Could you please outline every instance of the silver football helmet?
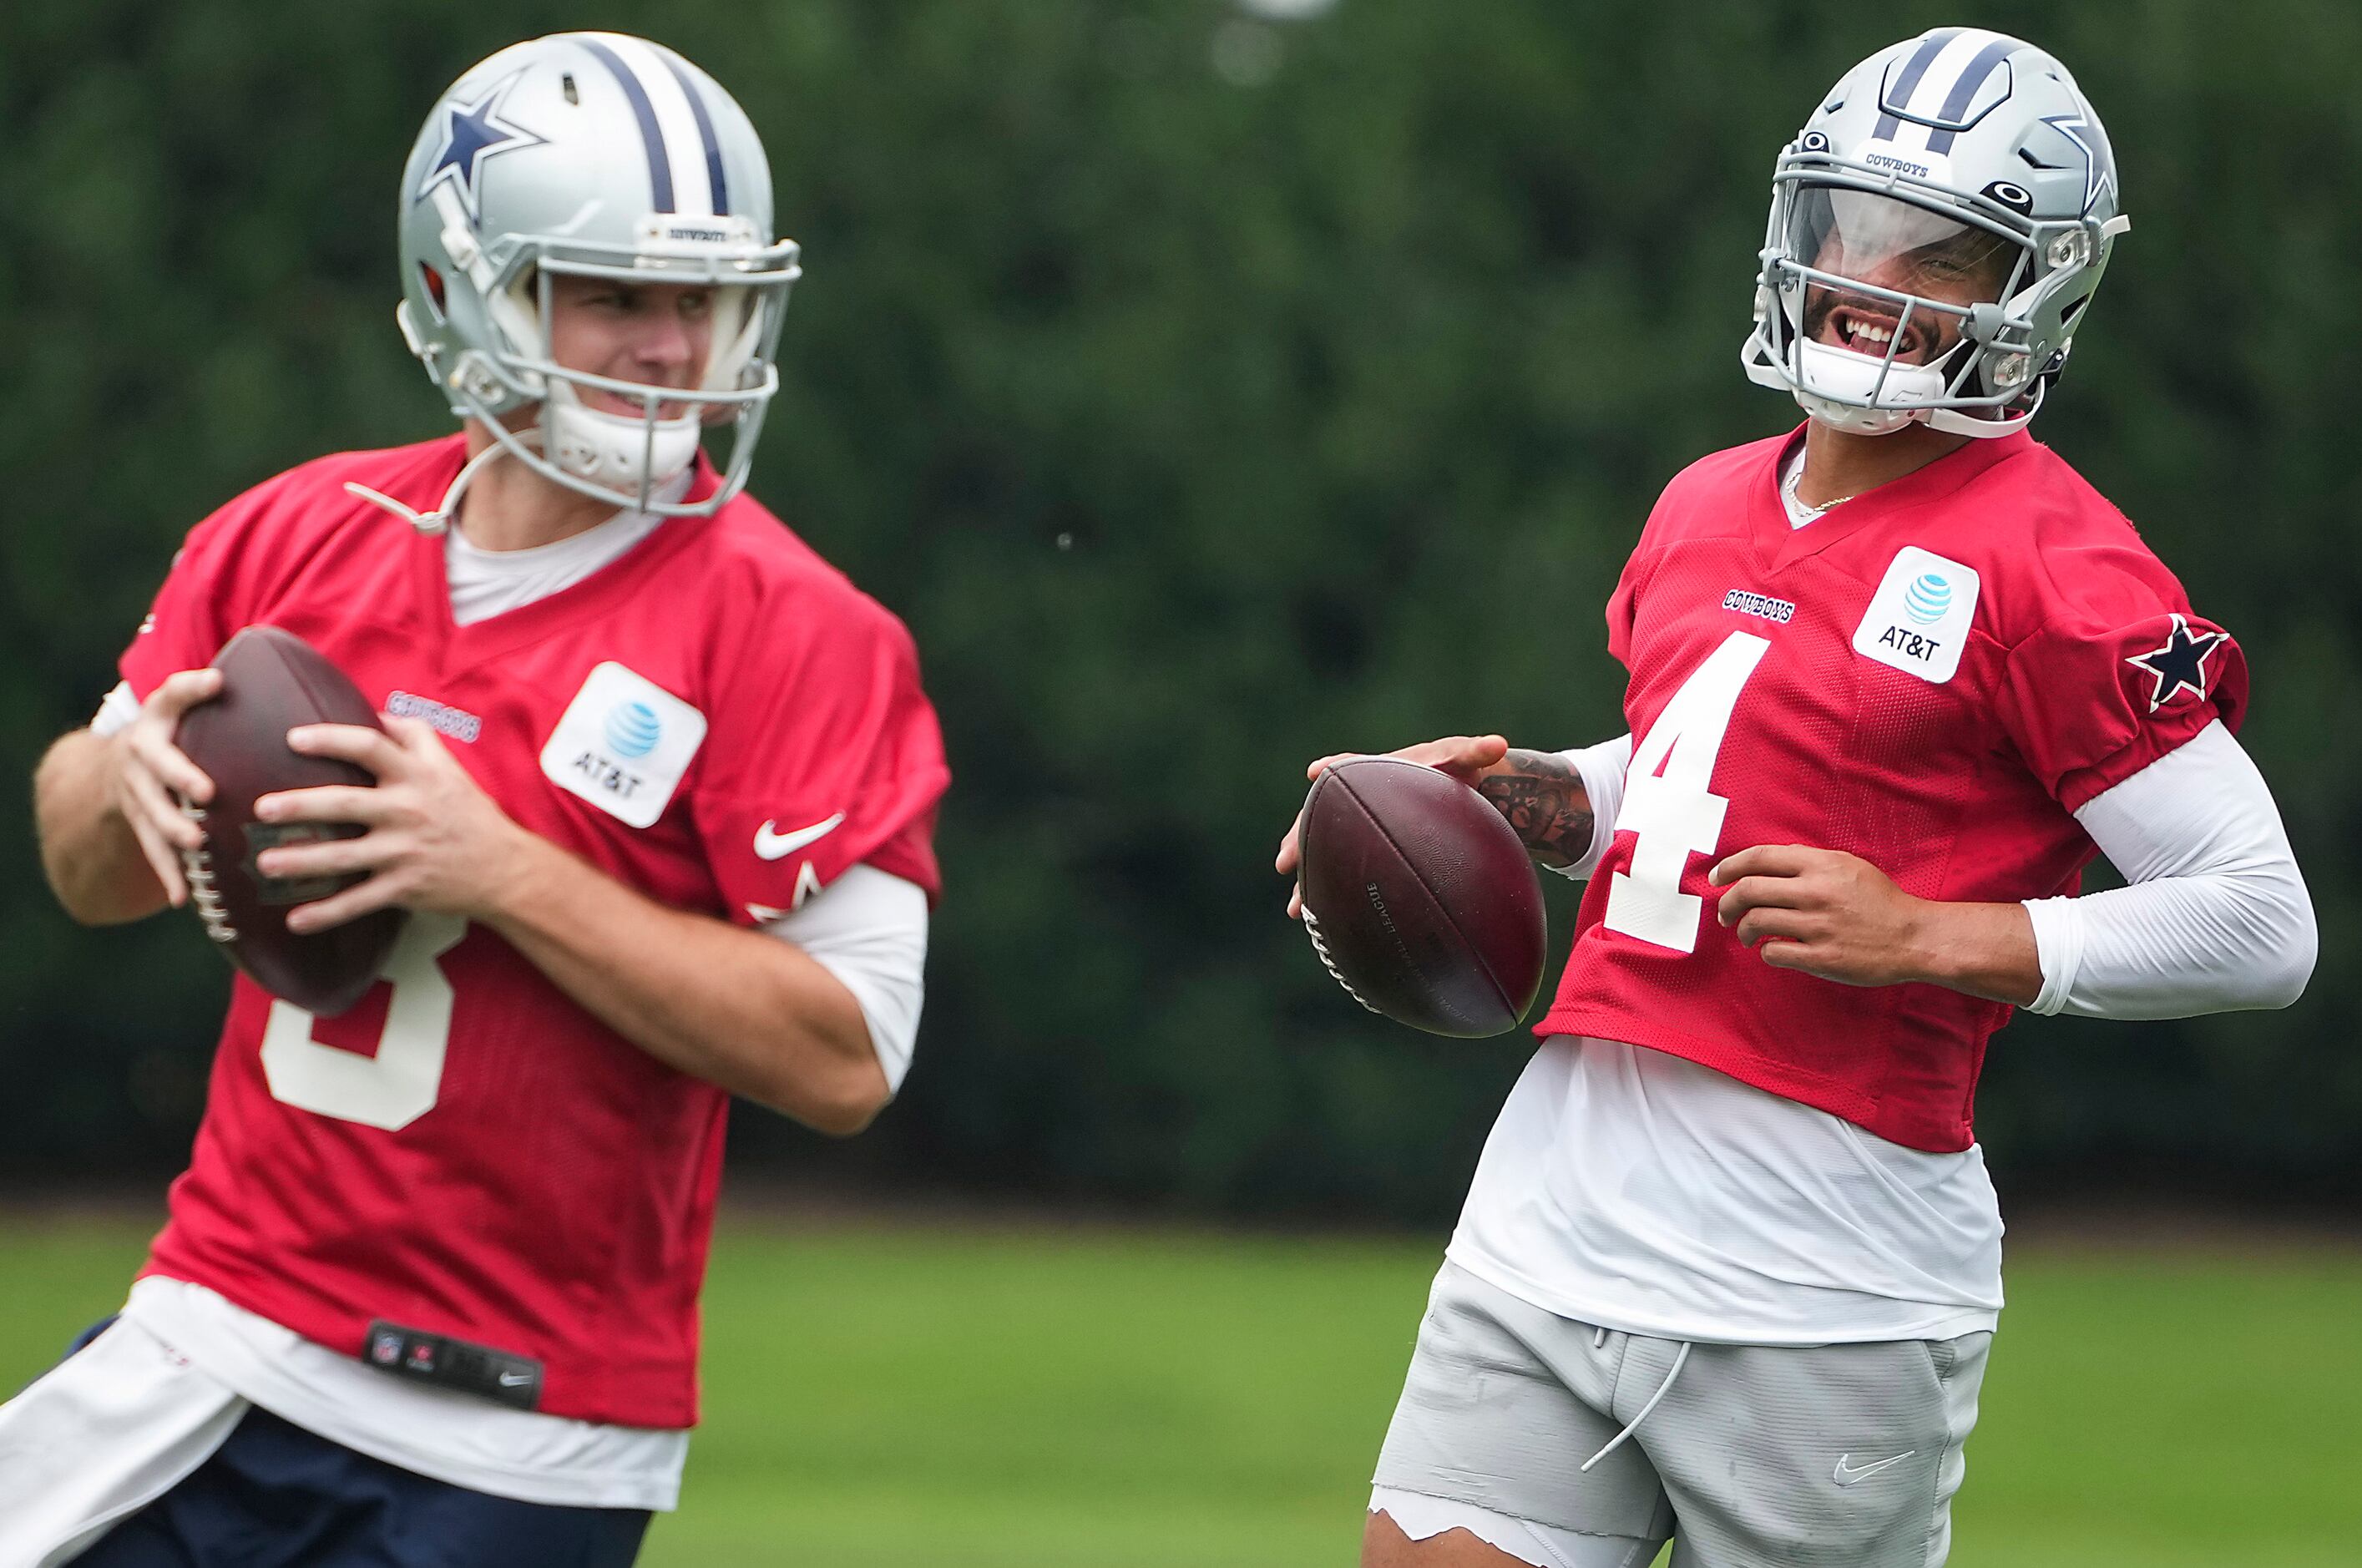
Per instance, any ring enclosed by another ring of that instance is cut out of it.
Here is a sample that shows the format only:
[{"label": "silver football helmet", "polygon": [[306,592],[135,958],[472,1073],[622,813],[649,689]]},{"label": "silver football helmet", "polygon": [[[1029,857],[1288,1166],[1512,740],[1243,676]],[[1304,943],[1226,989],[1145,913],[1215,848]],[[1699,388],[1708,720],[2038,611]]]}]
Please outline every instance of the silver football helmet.
[{"label": "silver football helmet", "polygon": [[1744,367],[1751,381],[1789,390],[1811,416],[1849,431],[1883,435],[1915,421],[1952,434],[1996,437],[2025,426],[2066,361],[2074,328],[2097,286],[2116,237],[2127,229],[2107,136],[2070,74],[2053,57],[2028,43],[1982,29],[1945,27],[1880,51],[1840,79],[1778,161]]},{"label": "silver football helmet", "polygon": [[[710,76],[668,48],[624,35],[580,31],[514,44],[471,69],[448,89],[426,120],[403,171],[399,248],[404,295],[396,315],[405,339],[457,415],[480,420],[502,450],[570,490],[667,514],[710,514],[744,486],[778,375],[772,357],[790,285],[800,274],[798,245],[773,237],[771,175],[760,140],[744,111]],[[712,344],[700,382],[686,390],[596,375],[557,365],[551,353],[552,278],[561,274],[711,289]],[[718,491],[693,505],[676,499],[705,426],[728,423],[734,432]],[[594,389],[637,406],[634,416],[592,407],[580,394]],[[513,431],[501,418],[538,403],[536,421]],[[438,525],[457,502],[455,491],[421,526]]]}]

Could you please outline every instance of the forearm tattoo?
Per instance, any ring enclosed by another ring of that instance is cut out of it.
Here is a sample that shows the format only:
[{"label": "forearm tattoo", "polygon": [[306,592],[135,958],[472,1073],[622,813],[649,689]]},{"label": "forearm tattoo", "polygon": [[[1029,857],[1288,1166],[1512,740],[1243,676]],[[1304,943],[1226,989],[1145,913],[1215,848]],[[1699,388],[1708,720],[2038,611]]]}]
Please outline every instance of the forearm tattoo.
[{"label": "forearm tattoo", "polygon": [[1556,754],[1511,749],[1504,759],[1513,771],[1485,778],[1479,781],[1479,792],[1499,811],[1528,846],[1532,857],[1545,865],[1562,867],[1573,864],[1588,852],[1594,830],[1593,812],[1580,773],[1568,759]]}]

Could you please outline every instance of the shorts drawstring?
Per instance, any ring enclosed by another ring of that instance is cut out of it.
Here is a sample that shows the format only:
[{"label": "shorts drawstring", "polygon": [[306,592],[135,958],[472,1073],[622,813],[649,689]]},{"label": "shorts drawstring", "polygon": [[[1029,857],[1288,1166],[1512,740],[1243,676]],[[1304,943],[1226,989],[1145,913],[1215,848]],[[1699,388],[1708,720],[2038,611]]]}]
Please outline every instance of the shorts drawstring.
[{"label": "shorts drawstring", "polygon": [[[1657,1391],[1632,1419],[1606,1444],[1580,1467],[1580,1473],[1587,1474],[1595,1464],[1628,1439],[1670,1391],[1683,1367],[1693,1348],[1691,1342],[1682,1342],[1671,1368]],[[1595,1340],[1595,1349],[1604,1341],[1606,1330],[1602,1327]]]}]

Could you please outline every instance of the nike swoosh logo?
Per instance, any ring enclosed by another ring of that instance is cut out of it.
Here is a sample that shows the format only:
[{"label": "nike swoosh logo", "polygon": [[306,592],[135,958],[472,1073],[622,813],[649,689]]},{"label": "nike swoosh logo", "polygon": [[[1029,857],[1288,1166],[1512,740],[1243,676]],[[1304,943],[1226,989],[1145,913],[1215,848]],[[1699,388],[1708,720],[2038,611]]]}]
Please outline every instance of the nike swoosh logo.
[{"label": "nike swoosh logo", "polygon": [[841,812],[815,823],[789,833],[778,833],[769,819],[763,823],[755,834],[754,850],[757,856],[767,861],[777,860],[823,837],[842,824],[845,814]]},{"label": "nike swoosh logo", "polygon": [[1849,1466],[1849,1453],[1841,1456],[1834,1470],[1834,1480],[1838,1486],[1849,1486],[1892,1467],[1913,1456],[1916,1451],[1913,1450],[1861,1467],[1854,1468]]},{"label": "nike swoosh logo", "polygon": [[502,1372],[497,1379],[502,1386],[520,1386],[532,1381],[532,1375],[524,1373]]}]

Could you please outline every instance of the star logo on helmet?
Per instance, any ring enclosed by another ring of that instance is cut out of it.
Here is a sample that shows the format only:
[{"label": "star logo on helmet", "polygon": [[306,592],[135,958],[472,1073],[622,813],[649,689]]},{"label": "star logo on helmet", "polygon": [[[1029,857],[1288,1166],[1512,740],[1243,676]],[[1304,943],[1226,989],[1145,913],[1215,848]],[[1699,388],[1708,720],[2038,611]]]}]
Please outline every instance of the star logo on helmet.
[{"label": "star logo on helmet", "polygon": [[2088,215],[2103,193],[2109,189],[2110,179],[2093,145],[2081,133],[2094,128],[2089,119],[2078,113],[2044,117],[2042,122],[2054,127],[2081,152],[2084,161],[2084,196],[2081,213]]},{"label": "star logo on helmet", "polygon": [[453,102],[443,105],[444,127],[441,143],[414,199],[426,200],[439,184],[449,184],[458,194],[471,225],[480,221],[480,171],[484,160],[501,153],[547,143],[546,138],[502,116],[501,103],[524,73],[519,71],[493,85],[470,104]]}]

